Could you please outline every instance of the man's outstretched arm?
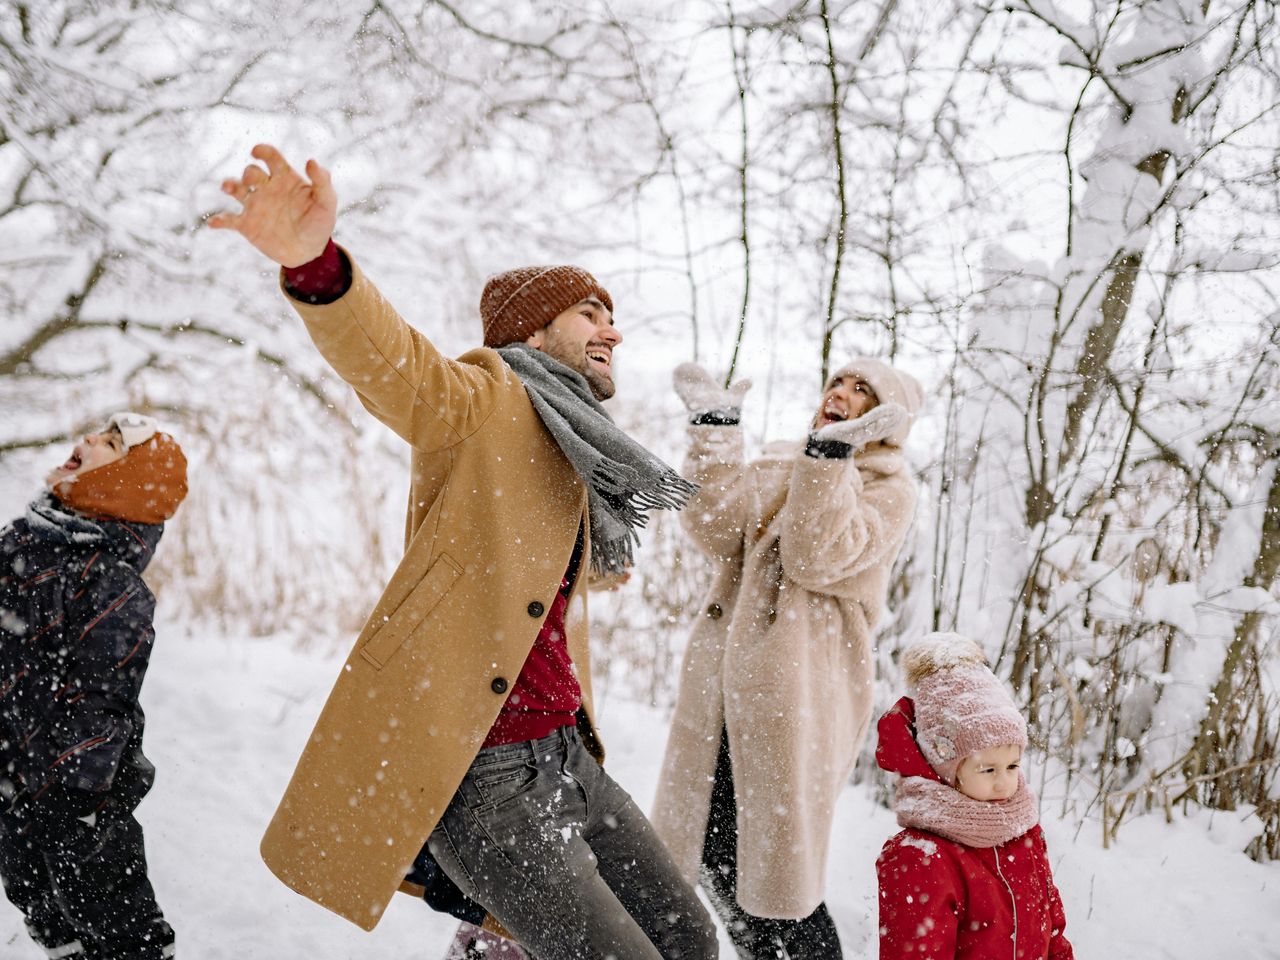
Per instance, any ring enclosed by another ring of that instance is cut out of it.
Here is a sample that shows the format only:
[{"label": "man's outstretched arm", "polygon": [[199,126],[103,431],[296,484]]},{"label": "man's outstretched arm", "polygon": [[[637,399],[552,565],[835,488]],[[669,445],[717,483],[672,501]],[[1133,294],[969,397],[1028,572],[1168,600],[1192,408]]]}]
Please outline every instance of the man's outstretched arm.
[{"label": "man's outstretched arm", "polygon": [[[406,323],[356,268],[329,245],[336,221],[337,198],[327,171],[312,159],[304,165],[308,180],[291,167],[274,147],[259,143],[251,154],[266,165],[249,164],[239,178],[223,181],[222,190],[243,205],[240,213],[220,213],[209,219],[211,228],[235,230],[266,256],[284,267],[292,304],[304,320],[315,343],[332,367],[355,389],[366,408],[416,448],[429,451],[448,447],[474,432],[492,409],[496,384],[491,376],[475,365],[454,362],[442,356],[423,335]],[[300,275],[336,265],[342,270],[336,286],[328,295],[310,296],[312,279]]]}]

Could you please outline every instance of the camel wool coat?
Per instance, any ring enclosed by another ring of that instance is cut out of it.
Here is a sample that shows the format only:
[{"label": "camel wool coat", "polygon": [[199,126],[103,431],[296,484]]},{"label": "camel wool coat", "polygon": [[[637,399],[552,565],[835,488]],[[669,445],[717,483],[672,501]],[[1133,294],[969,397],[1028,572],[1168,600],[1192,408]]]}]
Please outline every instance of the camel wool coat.
[{"label": "camel wool coat", "polygon": [[[536,414],[519,379],[494,350],[481,348],[449,360],[403,320],[353,263],[351,287],[337,302],[319,306],[290,300],[328,364],[354,388],[365,407],[412,446],[406,552],[354,644],[309,738],[260,847],[267,865],[289,887],[365,929],[373,929],[451,799],[515,682],[555,597],[580,532],[588,536],[586,487]],[[584,698],[578,722],[589,748],[603,758],[592,724],[585,575],[578,575],[566,614],[567,641]],[[584,543],[582,572],[586,573],[589,543]]]},{"label": "camel wool coat", "polygon": [[829,838],[837,796],[847,781],[867,731],[872,708],[872,632],[882,611],[891,569],[909,532],[917,491],[899,450],[879,442],[845,460],[806,457],[800,444],[770,444],[755,462],[744,465],[742,432],[739,426],[692,426],[684,474],[702,485],[698,494],[682,513],[682,524],[714,566],[714,580],[690,635],[652,821],[688,879],[697,883],[722,725],[727,731],[738,820],[738,902],[748,913],[767,918],[798,919],[811,915],[823,898]]}]

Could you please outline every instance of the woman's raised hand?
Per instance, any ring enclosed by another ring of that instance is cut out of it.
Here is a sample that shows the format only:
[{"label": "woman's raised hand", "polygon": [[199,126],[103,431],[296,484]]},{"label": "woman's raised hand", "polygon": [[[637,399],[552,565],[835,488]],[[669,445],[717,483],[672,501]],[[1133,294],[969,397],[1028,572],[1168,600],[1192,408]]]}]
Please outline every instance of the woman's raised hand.
[{"label": "woman's raised hand", "polygon": [[869,411],[851,420],[829,424],[816,431],[815,436],[820,440],[833,440],[848,444],[856,452],[873,442],[885,440],[893,436],[911,419],[906,409],[897,403],[888,402],[878,405]]},{"label": "woman's raised hand", "polygon": [[736,414],[740,412],[744,395],[752,387],[749,379],[740,380],[727,389],[723,387],[700,365],[686,361],[677,366],[673,372],[673,387],[687,409],[694,414],[714,412]]},{"label": "woman's raised hand", "polygon": [[265,164],[266,169],[256,164],[247,166],[239,179],[223,180],[222,190],[242,204],[242,212],[214,214],[208,221],[210,228],[236,230],[256,248],[272,260],[284,267],[296,267],[315,259],[325,250],[336,223],[337,199],[329,173],[314,160],[308,160],[305,166],[306,179],[293,169],[274,146],[259,143],[250,154]]}]

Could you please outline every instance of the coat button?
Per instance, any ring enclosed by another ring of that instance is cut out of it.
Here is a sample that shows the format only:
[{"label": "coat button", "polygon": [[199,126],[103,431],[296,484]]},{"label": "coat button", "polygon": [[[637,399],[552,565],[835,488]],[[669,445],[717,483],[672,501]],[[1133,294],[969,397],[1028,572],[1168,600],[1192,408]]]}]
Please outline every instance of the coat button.
[{"label": "coat button", "polygon": [[777,613],[775,609],[770,609],[766,616],[766,621],[768,625],[773,625],[775,622],[777,617]]},{"label": "coat button", "polygon": [[717,603],[712,603],[708,608],[706,612],[708,617],[714,620],[720,619],[723,613],[722,607]]},{"label": "coat button", "polygon": [[500,676],[494,678],[491,682],[491,688],[494,693],[498,694],[502,694],[506,692],[508,688],[508,683],[506,679]]},{"label": "coat button", "polygon": [[544,605],[540,602],[535,600],[530,603],[527,608],[527,611],[530,617],[537,618],[542,616],[545,610]]}]

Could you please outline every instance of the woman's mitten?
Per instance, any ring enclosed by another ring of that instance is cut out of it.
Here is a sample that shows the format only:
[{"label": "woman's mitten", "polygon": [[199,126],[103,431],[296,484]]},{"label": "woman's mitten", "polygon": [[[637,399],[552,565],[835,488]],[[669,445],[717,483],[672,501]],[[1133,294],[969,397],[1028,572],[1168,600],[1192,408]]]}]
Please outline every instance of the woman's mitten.
[{"label": "woman's mitten", "polygon": [[901,405],[894,403],[883,403],[857,418],[838,423],[830,424],[810,434],[806,455],[817,458],[843,459],[861,450],[871,443],[885,439],[893,435],[909,420],[909,414]]},{"label": "woman's mitten", "polygon": [[691,415],[690,423],[700,425],[730,425],[739,423],[743,398],[752,385],[749,379],[740,380],[727,389],[723,387],[701,366],[695,363],[685,362],[677,366],[673,372],[673,387]]}]

